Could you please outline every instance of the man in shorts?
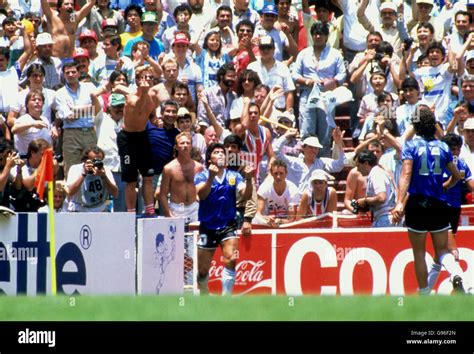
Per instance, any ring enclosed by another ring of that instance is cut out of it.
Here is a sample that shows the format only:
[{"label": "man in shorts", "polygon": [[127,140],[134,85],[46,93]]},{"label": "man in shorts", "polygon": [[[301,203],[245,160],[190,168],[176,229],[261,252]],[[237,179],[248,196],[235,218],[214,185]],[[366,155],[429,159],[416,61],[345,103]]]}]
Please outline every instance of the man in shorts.
[{"label": "man in shorts", "polygon": [[163,170],[161,184],[158,195],[159,202],[164,216],[169,217],[184,217],[186,224],[198,221],[198,214],[199,204],[197,200],[196,188],[194,184],[194,176],[205,169],[201,164],[195,161],[191,157],[192,142],[191,133],[183,132],[176,136],[175,152],[176,158],[166,165]]},{"label": "man in shorts", "polygon": [[154,173],[152,162],[152,158],[151,149],[146,128],[149,118],[156,106],[155,97],[149,93],[153,78],[153,73],[150,66],[141,66],[136,69],[136,75],[137,93],[131,93],[125,90],[119,92],[126,95],[126,101],[124,109],[124,122],[122,131],[117,134],[117,143],[121,160],[122,176],[122,180],[127,183],[125,194],[126,204],[128,212],[135,212],[137,197],[136,186],[138,178],[138,170],[143,178],[143,196],[145,204],[145,215],[155,215],[154,206],[152,180]]},{"label": "man in shorts", "polygon": [[232,171],[225,168],[226,151],[223,145],[219,143],[211,143],[206,152],[206,162],[208,169],[196,175],[194,180],[199,198],[199,222],[200,220],[198,247],[198,273],[197,280],[201,294],[208,293],[208,281],[210,265],[217,245],[221,245],[225,267],[222,274],[222,294],[227,295],[232,293],[236,273],[235,269],[238,256],[238,242],[236,216],[236,200],[237,192],[243,192],[244,200],[252,197],[252,178],[253,168],[249,166],[244,168],[245,181],[237,171]]}]

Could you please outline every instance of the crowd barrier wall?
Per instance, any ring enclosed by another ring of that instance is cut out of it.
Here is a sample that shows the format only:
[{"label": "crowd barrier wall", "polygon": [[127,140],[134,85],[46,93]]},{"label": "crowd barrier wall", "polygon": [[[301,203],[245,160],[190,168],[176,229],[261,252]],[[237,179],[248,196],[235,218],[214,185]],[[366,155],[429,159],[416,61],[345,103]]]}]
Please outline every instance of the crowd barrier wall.
[{"label": "crowd barrier wall", "polygon": [[[334,229],[287,229],[255,230],[250,238],[241,237],[234,294],[265,294],[302,295],[318,294],[325,295],[346,295],[361,294],[384,295],[400,295],[416,293],[417,285],[414,270],[412,251],[406,230],[401,228],[357,228],[347,229],[338,228]],[[474,285],[474,227],[461,227],[456,239],[459,248],[460,264],[464,271],[464,276]],[[221,283],[220,279],[224,266],[220,249],[218,249],[212,261],[209,284],[211,293],[217,294],[221,293]],[[450,294],[452,289],[447,272],[443,270],[435,287],[435,291],[440,294]],[[428,236],[426,261],[430,267],[434,249]]]}]

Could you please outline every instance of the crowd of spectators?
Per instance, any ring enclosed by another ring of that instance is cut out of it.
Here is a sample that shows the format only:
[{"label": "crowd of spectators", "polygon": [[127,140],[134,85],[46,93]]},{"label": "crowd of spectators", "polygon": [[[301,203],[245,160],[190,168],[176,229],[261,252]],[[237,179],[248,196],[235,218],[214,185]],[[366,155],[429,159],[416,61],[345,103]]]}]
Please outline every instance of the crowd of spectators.
[{"label": "crowd of spectators", "polygon": [[[465,169],[474,169],[474,3],[467,0],[274,0],[75,0],[6,0],[0,2],[0,175],[0,204],[21,211],[42,211],[44,203],[35,196],[34,179],[43,150],[51,146],[55,152],[55,207],[57,211],[106,211],[177,215],[194,205],[199,198],[193,187],[185,197],[176,181],[186,184],[207,164],[206,148],[213,143],[223,143],[227,152],[227,168],[236,170],[248,163],[254,168],[252,199],[237,201],[243,230],[253,222],[274,226],[338,210],[337,193],[331,185],[339,172],[348,170],[343,213],[372,210],[375,226],[396,226],[389,214],[395,205],[402,164],[401,148],[407,141],[417,138],[411,122],[421,104],[429,107],[436,116],[439,140],[448,133],[460,137],[459,157]],[[349,103],[350,129],[342,132],[326,97],[340,87],[347,87],[353,98]],[[347,153],[344,137],[351,137],[355,152]],[[188,152],[187,137],[178,145],[184,131],[192,141]],[[199,165],[188,171],[189,157]],[[466,196],[471,183],[465,183],[462,194]]]}]

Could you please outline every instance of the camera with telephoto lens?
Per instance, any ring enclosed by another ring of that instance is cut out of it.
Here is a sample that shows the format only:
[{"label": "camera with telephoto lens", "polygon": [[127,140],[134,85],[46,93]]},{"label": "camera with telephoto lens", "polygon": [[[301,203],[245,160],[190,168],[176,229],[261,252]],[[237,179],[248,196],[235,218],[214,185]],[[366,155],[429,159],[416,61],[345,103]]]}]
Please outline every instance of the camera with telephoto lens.
[{"label": "camera with telephoto lens", "polygon": [[[103,161],[98,159],[93,159],[92,162],[94,168],[102,169],[104,165],[103,166]],[[87,173],[92,174],[95,172],[92,170],[91,170]]]},{"label": "camera with telephoto lens", "polygon": [[360,207],[356,199],[352,199],[351,202],[351,206],[353,209],[353,214],[358,214],[358,213],[360,209]]},{"label": "camera with telephoto lens", "polygon": [[102,169],[104,166],[103,161],[98,159],[93,159],[92,162],[94,167],[100,169]]}]

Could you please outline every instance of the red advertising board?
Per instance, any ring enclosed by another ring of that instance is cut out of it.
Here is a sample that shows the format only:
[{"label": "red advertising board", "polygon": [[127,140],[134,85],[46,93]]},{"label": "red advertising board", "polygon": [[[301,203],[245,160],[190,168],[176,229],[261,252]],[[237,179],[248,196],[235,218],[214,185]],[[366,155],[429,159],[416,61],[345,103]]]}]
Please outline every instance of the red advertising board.
[{"label": "red advertising board", "polygon": [[[402,229],[357,229],[322,229],[256,230],[249,240],[242,238],[237,269],[237,276],[234,294],[253,293],[298,295],[319,294],[332,294],[349,295],[353,294],[396,295],[415,293],[417,288],[413,264],[413,255],[406,231]],[[457,240],[460,253],[461,266],[465,272],[463,276],[471,283],[474,278],[474,228],[463,227],[458,233]],[[215,255],[210,273],[210,291],[217,294],[221,292],[220,274],[223,268],[220,250]],[[452,288],[446,271],[442,271],[434,290],[443,294],[449,294]],[[427,263],[431,265],[433,252],[431,241],[427,237]]]}]

